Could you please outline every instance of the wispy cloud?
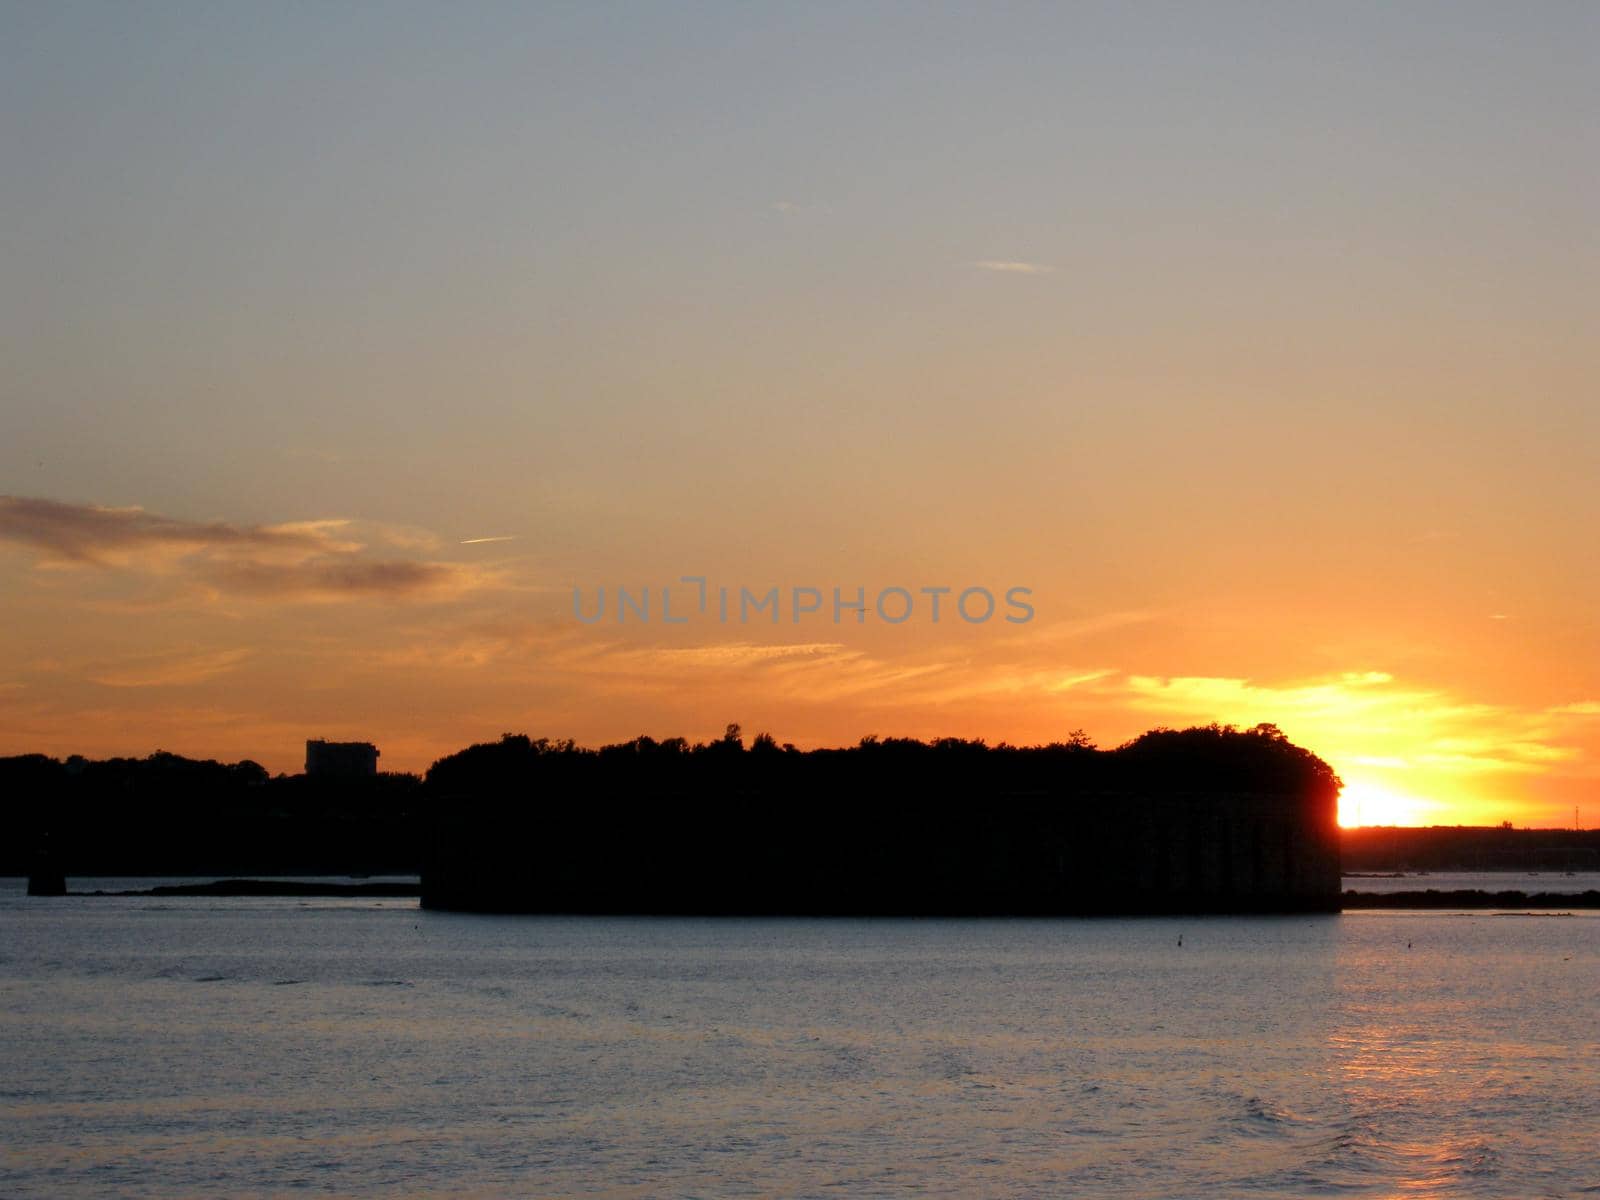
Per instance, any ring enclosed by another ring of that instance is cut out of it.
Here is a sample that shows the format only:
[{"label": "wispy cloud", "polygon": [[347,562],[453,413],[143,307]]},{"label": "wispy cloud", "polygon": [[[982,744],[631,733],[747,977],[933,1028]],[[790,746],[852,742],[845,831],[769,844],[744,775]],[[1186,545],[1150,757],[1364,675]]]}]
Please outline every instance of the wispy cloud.
[{"label": "wispy cloud", "polygon": [[503,542],[517,540],[518,535],[499,535],[497,536],[487,536],[463,539],[458,543],[462,545],[472,545]]},{"label": "wispy cloud", "polygon": [[687,667],[700,666],[736,667],[796,658],[833,657],[846,649],[841,643],[774,644],[731,643],[688,647],[670,647],[636,651],[637,655],[666,667],[683,666]]},{"label": "wispy cloud", "polygon": [[355,544],[337,540],[331,533],[344,522],[312,522],[277,526],[239,525],[220,521],[198,522],[161,517],[138,507],[119,508],[67,503],[41,498],[0,496],[0,540],[29,546],[50,556],[73,562],[103,564],[120,561],[131,551],[165,549],[189,552],[206,549],[332,553],[356,550]]},{"label": "wispy cloud", "polygon": [[1053,273],[1055,268],[1045,264],[1025,261],[1009,260],[980,260],[970,264],[973,268],[991,272],[1030,275],[1040,275]]},{"label": "wispy cloud", "polygon": [[1586,700],[1554,707],[1545,711],[1554,715],[1571,716],[1600,716],[1600,701]]},{"label": "wispy cloud", "polygon": [[[137,507],[117,508],[26,497],[0,496],[0,541],[36,550],[44,567],[116,569],[185,582],[207,594],[313,600],[376,598],[401,599],[457,593],[485,582],[485,572],[462,564],[370,556],[352,534],[353,523],[340,518],[269,525],[187,520],[158,515]],[[390,546],[422,549],[432,541],[423,531],[378,529],[378,539]]]},{"label": "wispy cloud", "polygon": [[288,564],[240,561],[211,564],[204,577],[229,592],[266,597],[301,597],[308,598],[401,597],[423,592],[449,590],[465,582],[462,570],[453,564],[428,563],[405,560],[334,560]]},{"label": "wispy cloud", "polygon": [[154,656],[108,666],[88,675],[93,682],[112,687],[126,688],[170,686],[202,682],[231,670],[250,656],[251,651],[244,649],[233,649],[199,654]]}]

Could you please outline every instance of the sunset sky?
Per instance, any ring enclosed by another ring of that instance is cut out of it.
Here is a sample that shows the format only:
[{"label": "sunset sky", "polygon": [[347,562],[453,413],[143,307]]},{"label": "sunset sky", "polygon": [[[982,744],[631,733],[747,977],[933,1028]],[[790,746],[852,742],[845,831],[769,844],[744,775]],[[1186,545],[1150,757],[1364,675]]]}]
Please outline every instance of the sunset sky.
[{"label": "sunset sky", "polygon": [[[890,735],[1046,742],[1079,728],[1109,746],[1156,725],[1272,722],[1332,763],[1349,785],[1344,819],[1404,823],[1600,824],[1600,240],[1600,6],[1581,4],[1120,5],[48,5],[0,7],[0,754],[190,754],[299,770],[306,737],[374,740],[387,770],[423,770],[437,755],[514,730],[596,744],[640,735],[712,738],[731,720],[807,747]],[[684,623],[576,619],[573,593],[672,585],[674,613],[690,610],[701,576],[714,597]],[[906,622],[832,620],[831,590],[907,588],[918,605]],[[1001,603],[991,621],[930,620],[921,587],[988,588]],[[716,620],[717,586],[781,591],[782,619]],[[1003,593],[1029,587],[1034,619],[1007,624]],[[819,589],[822,611],[791,619],[794,587]]]}]

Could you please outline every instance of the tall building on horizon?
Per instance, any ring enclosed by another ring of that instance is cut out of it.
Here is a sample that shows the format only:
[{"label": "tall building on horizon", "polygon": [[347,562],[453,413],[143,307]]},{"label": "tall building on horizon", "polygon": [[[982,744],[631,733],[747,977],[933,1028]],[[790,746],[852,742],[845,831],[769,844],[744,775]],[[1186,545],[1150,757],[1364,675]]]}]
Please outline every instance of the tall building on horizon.
[{"label": "tall building on horizon", "polygon": [[375,776],[380,752],[374,744],[365,742],[331,742],[321,739],[308,739],[306,743],[305,773],[310,776],[354,777]]}]

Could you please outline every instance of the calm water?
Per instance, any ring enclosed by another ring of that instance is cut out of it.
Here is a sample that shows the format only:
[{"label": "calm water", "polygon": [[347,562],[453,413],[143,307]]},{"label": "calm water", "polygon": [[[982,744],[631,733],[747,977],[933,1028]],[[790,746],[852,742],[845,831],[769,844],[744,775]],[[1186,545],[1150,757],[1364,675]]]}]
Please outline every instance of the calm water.
[{"label": "calm water", "polygon": [[2,881],[0,914],[0,1195],[194,1197],[228,1194],[732,1196],[1569,1196],[1600,1192],[1600,917],[1364,913],[1329,918],[1029,921],[878,921],[481,918],[420,913],[411,901],[23,899],[18,881]]}]

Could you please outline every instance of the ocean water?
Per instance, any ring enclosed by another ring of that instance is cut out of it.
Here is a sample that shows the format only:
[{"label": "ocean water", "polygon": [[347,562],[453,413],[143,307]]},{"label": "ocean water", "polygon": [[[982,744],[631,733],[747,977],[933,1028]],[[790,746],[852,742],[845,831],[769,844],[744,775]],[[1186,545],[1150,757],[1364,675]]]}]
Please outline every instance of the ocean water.
[{"label": "ocean water", "polygon": [[419,912],[414,901],[96,898],[27,899],[14,880],[0,882],[0,1196],[211,1197],[229,1195],[474,1196],[1571,1197],[1600,1191],[1600,916],[1368,912],[1329,917],[1088,920],[758,920],[473,917]]}]

